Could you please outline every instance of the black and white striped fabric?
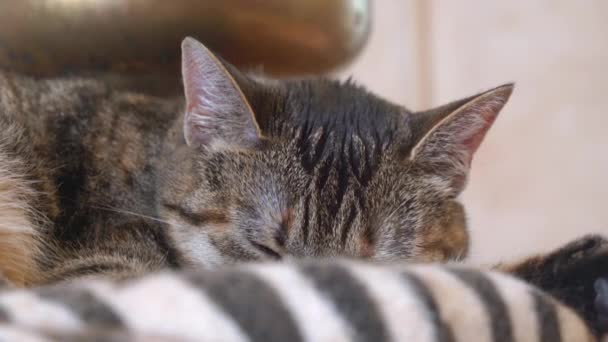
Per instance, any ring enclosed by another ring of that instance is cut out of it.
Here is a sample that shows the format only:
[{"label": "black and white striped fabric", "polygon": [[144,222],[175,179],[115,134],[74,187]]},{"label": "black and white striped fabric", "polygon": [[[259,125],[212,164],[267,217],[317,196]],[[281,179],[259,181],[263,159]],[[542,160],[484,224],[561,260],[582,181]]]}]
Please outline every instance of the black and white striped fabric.
[{"label": "black and white striped fabric", "polygon": [[6,290],[0,293],[0,341],[94,340],[123,341],[338,341],[492,342],[545,342],[596,341],[582,321],[569,309],[549,297],[521,282],[502,274],[445,266],[376,266],[369,264],[342,261],[320,262],[312,263],[286,264],[251,264],[224,270],[192,273],[163,273],[120,283],[103,280],[85,280],[74,283],[28,290]]}]

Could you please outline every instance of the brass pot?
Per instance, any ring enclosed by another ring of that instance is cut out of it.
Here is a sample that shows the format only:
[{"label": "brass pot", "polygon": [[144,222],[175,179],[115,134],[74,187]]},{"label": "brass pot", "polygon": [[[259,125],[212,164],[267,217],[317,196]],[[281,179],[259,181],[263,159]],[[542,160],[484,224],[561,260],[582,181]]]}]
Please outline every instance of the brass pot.
[{"label": "brass pot", "polygon": [[363,47],[370,29],[369,0],[0,0],[0,67],[34,75],[44,76],[86,71],[113,71],[125,74],[176,73],[179,59],[179,43],[184,36],[193,36],[234,64],[245,68],[260,67],[266,72],[278,76],[325,73],[348,63]]}]

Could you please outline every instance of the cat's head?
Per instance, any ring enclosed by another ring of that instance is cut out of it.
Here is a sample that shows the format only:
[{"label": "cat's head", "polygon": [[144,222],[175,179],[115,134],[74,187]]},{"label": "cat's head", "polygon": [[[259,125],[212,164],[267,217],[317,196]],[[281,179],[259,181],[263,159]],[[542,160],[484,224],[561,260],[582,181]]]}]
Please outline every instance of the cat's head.
[{"label": "cat's head", "polygon": [[188,147],[182,153],[189,162],[178,166],[187,176],[175,180],[163,200],[164,216],[172,223],[169,235],[187,263],[206,266],[250,260],[290,257],[298,258],[339,256],[383,260],[441,261],[466,256],[469,241],[463,209],[457,198],[465,186],[473,155],[512,91],[512,85],[506,85],[429,111],[414,113],[383,100],[352,84],[320,79],[269,81],[246,75],[216,57],[196,40],[184,39],[182,68],[186,101],[183,131]]}]

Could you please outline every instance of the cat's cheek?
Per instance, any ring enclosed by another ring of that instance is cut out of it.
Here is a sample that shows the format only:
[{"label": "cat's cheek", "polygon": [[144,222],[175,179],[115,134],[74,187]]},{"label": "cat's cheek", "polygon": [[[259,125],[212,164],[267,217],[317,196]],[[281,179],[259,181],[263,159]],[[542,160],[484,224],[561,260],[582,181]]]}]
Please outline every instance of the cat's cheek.
[{"label": "cat's cheek", "polygon": [[204,234],[196,234],[196,236],[192,236],[186,239],[184,239],[180,246],[183,251],[183,253],[193,266],[199,266],[206,269],[217,267],[225,263],[224,258],[221,253],[210,241]]},{"label": "cat's cheek", "polygon": [[213,242],[212,238],[204,231],[197,227],[188,227],[191,229],[187,229],[181,225],[179,228],[173,228],[170,234],[175,246],[187,265],[191,267],[208,269],[216,267],[227,263],[219,248]]}]

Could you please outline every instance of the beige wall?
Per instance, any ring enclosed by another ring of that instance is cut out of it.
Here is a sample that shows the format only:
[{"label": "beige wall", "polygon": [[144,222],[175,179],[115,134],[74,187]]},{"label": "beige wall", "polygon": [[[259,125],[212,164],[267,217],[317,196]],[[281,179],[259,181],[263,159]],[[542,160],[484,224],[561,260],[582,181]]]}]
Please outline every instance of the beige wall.
[{"label": "beige wall", "polygon": [[375,29],[367,48],[354,65],[344,71],[383,96],[414,109],[418,109],[456,99],[510,81],[516,81],[515,93],[475,157],[470,183],[462,198],[468,209],[473,240],[472,259],[476,262],[493,262],[555,247],[573,238],[592,232],[608,233],[608,110],[608,1],[522,0],[513,1],[448,0],[375,0]]}]

